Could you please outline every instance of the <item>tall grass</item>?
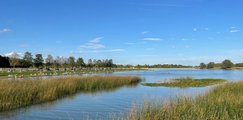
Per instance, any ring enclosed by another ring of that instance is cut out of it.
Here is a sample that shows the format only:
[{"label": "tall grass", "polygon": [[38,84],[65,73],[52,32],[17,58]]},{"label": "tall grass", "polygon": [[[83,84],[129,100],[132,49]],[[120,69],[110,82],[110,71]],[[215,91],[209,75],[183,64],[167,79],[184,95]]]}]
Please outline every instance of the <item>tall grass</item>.
[{"label": "tall grass", "polygon": [[242,120],[243,118],[243,82],[239,82],[237,83],[227,83],[224,85],[218,86],[212,90],[206,93],[195,98],[185,97],[180,97],[176,99],[164,102],[158,103],[146,102],[142,108],[133,108],[127,118],[127,119],[132,120]]},{"label": "tall grass", "polygon": [[179,87],[183,88],[190,87],[203,87],[217,84],[221,83],[226,82],[226,80],[220,79],[195,79],[188,77],[184,78],[177,78],[173,79],[168,82],[158,83],[145,83],[142,85],[147,86],[155,87],[158,86],[173,87]]},{"label": "tall grass", "polygon": [[84,92],[91,91],[89,92],[96,91],[110,89],[122,86],[127,85],[135,84],[140,82],[140,77],[124,76],[93,76],[91,77],[67,77],[50,79],[42,80],[0,80],[0,111],[3,111],[15,109],[21,107],[27,106],[33,104],[43,103],[43,102],[55,100],[62,97],[82,91]]}]

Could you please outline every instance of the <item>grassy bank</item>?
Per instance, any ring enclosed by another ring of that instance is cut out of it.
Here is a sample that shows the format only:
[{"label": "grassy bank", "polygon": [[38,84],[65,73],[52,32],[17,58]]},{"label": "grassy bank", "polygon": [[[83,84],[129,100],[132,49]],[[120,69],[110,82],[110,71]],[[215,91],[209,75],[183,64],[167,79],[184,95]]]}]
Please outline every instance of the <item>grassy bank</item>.
[{"label": "grassy bank", "polygon": [[[81,74],[98,73],[108,73],[124,71],[128,71],[143,70],[147,70],[149,69],[139,68],[114,68],[94,69],[96,68],[89,69],[85,69],[67,70],[62,69],[58,70],[52,70],[48,71],[46,70],[42,70],[38,71],[38,70],[31,68],[33,69],[23,68],[15,68],[9,69],[11,68],[6,68],[2,70],[1,71],[1,67],[0,70],[0,77],[30,77],[47,76],[51,76],[56,75],[54,76],[61,75],[68,75]],[[11,72],[8,70],[12,70]]]},{"label": "grassy bank", "polygon": [[132,120],[168,120],[243,120],[243,82],[238,83],[227,83],[223,85],[219,86],[208,92],[195,98],[185,97],[180,97],[176,99],[165,102],[157,103],[153,103],[149,102],[145,103],[143,107],[139,109],[133,109],[127,119]]},{"label": "grassy bank", "polygon": [[104,77],[98,76],[94,76],[90,77],[67,77],[51,79],[41,80],[0,80],[0,111],[3,111],[10,110],[26,106],[33,104],[36,104],[54,100],[79,92],[89,92],[110,89],[120,87],[125,85],[129,85],[136,84],[140,82],[140,78],[138,77],[126,76],[108,76]]},{"label": "grassy bank", "polygon": [[190,87],[203,87],[217,84],[221,83],[226,82],[226,80],[220,79],[195,79],[188,77],[184,78],[179,78],[173,79],[168,82],[158,83],[145,83],[142,85],[147,86],[155,87],[157,86],[172,87],[179,87],[183,88]]}]

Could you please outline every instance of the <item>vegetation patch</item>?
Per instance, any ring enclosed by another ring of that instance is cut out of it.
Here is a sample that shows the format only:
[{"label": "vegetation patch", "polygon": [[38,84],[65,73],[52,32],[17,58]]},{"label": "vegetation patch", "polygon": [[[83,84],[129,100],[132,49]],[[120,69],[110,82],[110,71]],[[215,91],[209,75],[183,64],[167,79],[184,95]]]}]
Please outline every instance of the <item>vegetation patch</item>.
[{"label": "vegetation patch", "polygon": [[190,87],[203,87],[217,84],[221,83],[226,82],[226,80],[220,79],[195,79],[188,77],[186,78],[179,78],[173,79],[168,82],[160,83],[146,83],[142,84],[145,86],[158,87],[156,86],[172,87],[179,87],[183,88]]},{"label": "vegetation patch", "polygon": [[202,95],[197,96],[196,98],[185,97],[181,97],[169,101],[163,102],[154,103],[150,102],[145,103],[142,108],[136,108],[132,109],[130,113],[127,117],[128,120],[184,120],[243,120],[243,82],[239,82],[237,83],[227,83],[223,85],[219,86],[208,92]]},{"label": "vegetation patch", "polygon": [[89,92],[107,90],[116,88],[127,85],[133,85],[138,83],[142,80],[138,77],[130,76],[92,76],[88,77],[68,77],[58,78],[39,80],[0,80],[0,111],[5,111],[14,109],[27,106],[29,105],[41,103],[54,100],[79,92]]}]

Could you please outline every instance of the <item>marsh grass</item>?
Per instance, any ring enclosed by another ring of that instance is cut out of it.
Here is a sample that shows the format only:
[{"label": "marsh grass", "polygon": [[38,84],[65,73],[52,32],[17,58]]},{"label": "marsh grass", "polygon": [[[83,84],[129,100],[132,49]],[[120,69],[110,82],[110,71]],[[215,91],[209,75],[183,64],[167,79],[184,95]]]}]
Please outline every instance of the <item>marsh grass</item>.
[{"label": "marsh grass", "polygon": [[79,92],[87,92],[100,91],[104,90],[111,89],[127,85],[131,85],[139,83],[142,80],[138,77],[126,76],[91,76],[89,77],[67,77],[39,80],[0,80],[0,111],[5,111],[14,109],[27,106],[29,105],[41,103],[49,101],[51,101]]},{"label": "marsh grass", "polygon": [[163,102],[158,102],[154,103],[150,102],[145,102],[143,107],[137,108],[132,109],[130,113],[127,117],[128,120],[242,120],[243,118],[243,82],[239,82],[237,83],[227,83],[223,85],[218,86],[202,95],[197,96],[196,98],[188,97],[181,97]]},{"label": "marsh grass", "polygon": [[179,87],[183,88],[192,87],[204,87],[217,84],[221,83],[226,82],[226,80],[220,79],[195,79],[188,77],[184,78],[179,78],[173,79],[167,82],[159,83],[144,83],[141,85],[153,87],[159,86],[170,87]]}]

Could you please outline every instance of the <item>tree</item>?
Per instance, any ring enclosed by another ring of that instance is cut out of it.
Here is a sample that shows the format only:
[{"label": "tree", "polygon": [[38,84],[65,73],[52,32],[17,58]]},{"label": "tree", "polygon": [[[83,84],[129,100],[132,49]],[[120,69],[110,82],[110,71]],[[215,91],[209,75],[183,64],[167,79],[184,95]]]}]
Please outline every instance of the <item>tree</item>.
[{"label": "tree", "polygon": [[87,63],[88,67],[93,67],[94,63],[93,63],[92,59],[89,59],[88,61],[88,65]]},{"label": "tree", "polygon": [[33,64],[33,58],[31,53],[29,52],[25,52],[22,62],[23,66],[26,67],[31,67]]},{"label": "tree", "polygon": [[108,67],[113,67],[114,63],[113,65],[113,60],[111,59],[109,59],[108,63]]},{"label": "tree", "polygon": [[96,67],[102,67],[102,61],[100,59],[96,61]]},{"label": "tree", "polygon": [[200,69],[206,69],[207,67],[205,63],[200,63]]},{"label": "tree", "polygon": [[235,65],[229,60],[224,60],[222,63],[222,64],[221,68],[224,69],[228,69],[233,67]]},{"label": "tree", "polygon": [[59,70],[60,66],[61,66],[60,57],[56,57],[56,59],[54,61],[54,66],[56,70]]},{"label": "tree", "polygon": [[75,57],[72,56],[68,58],[68,62],[69,66],[73,69],[75,66],[76,62],[75,61]]},{"label": "tree", "polygon": [[10,67],[9,58],[7,57],[2,57],[0,54],[0,68],[3,68]]},{"label": "tree", "polygon": [[78,58],[77,61],[77,66],[80,67],[85,67],[86,66],[84,61],[83,58]]},{"label": "tree", "polygon": [[214,68],[215,64],[214,62],[209,62],[207,66],[207,69],[210,69]]},{"label": "tree", "polygon": [[9,61],[10,65],[15,68],[15,67],[20,65],[20,61],[19,56],[18,54],[14,52],[12,55],[10,55],[9,59],[10,57]]},{"label": "tree", "polygon": [[43,63],[44,61],[42,55],[43,54],[36,54],[36,56],[34,60],[34,66],[37,68],[43,67]]},{"label": "tree", "polygon": [[54,61],[53,56],[49,54],[47,58],[45,60],[47,69],[48,68],[49,69],[52,64],[53,66]]}]

